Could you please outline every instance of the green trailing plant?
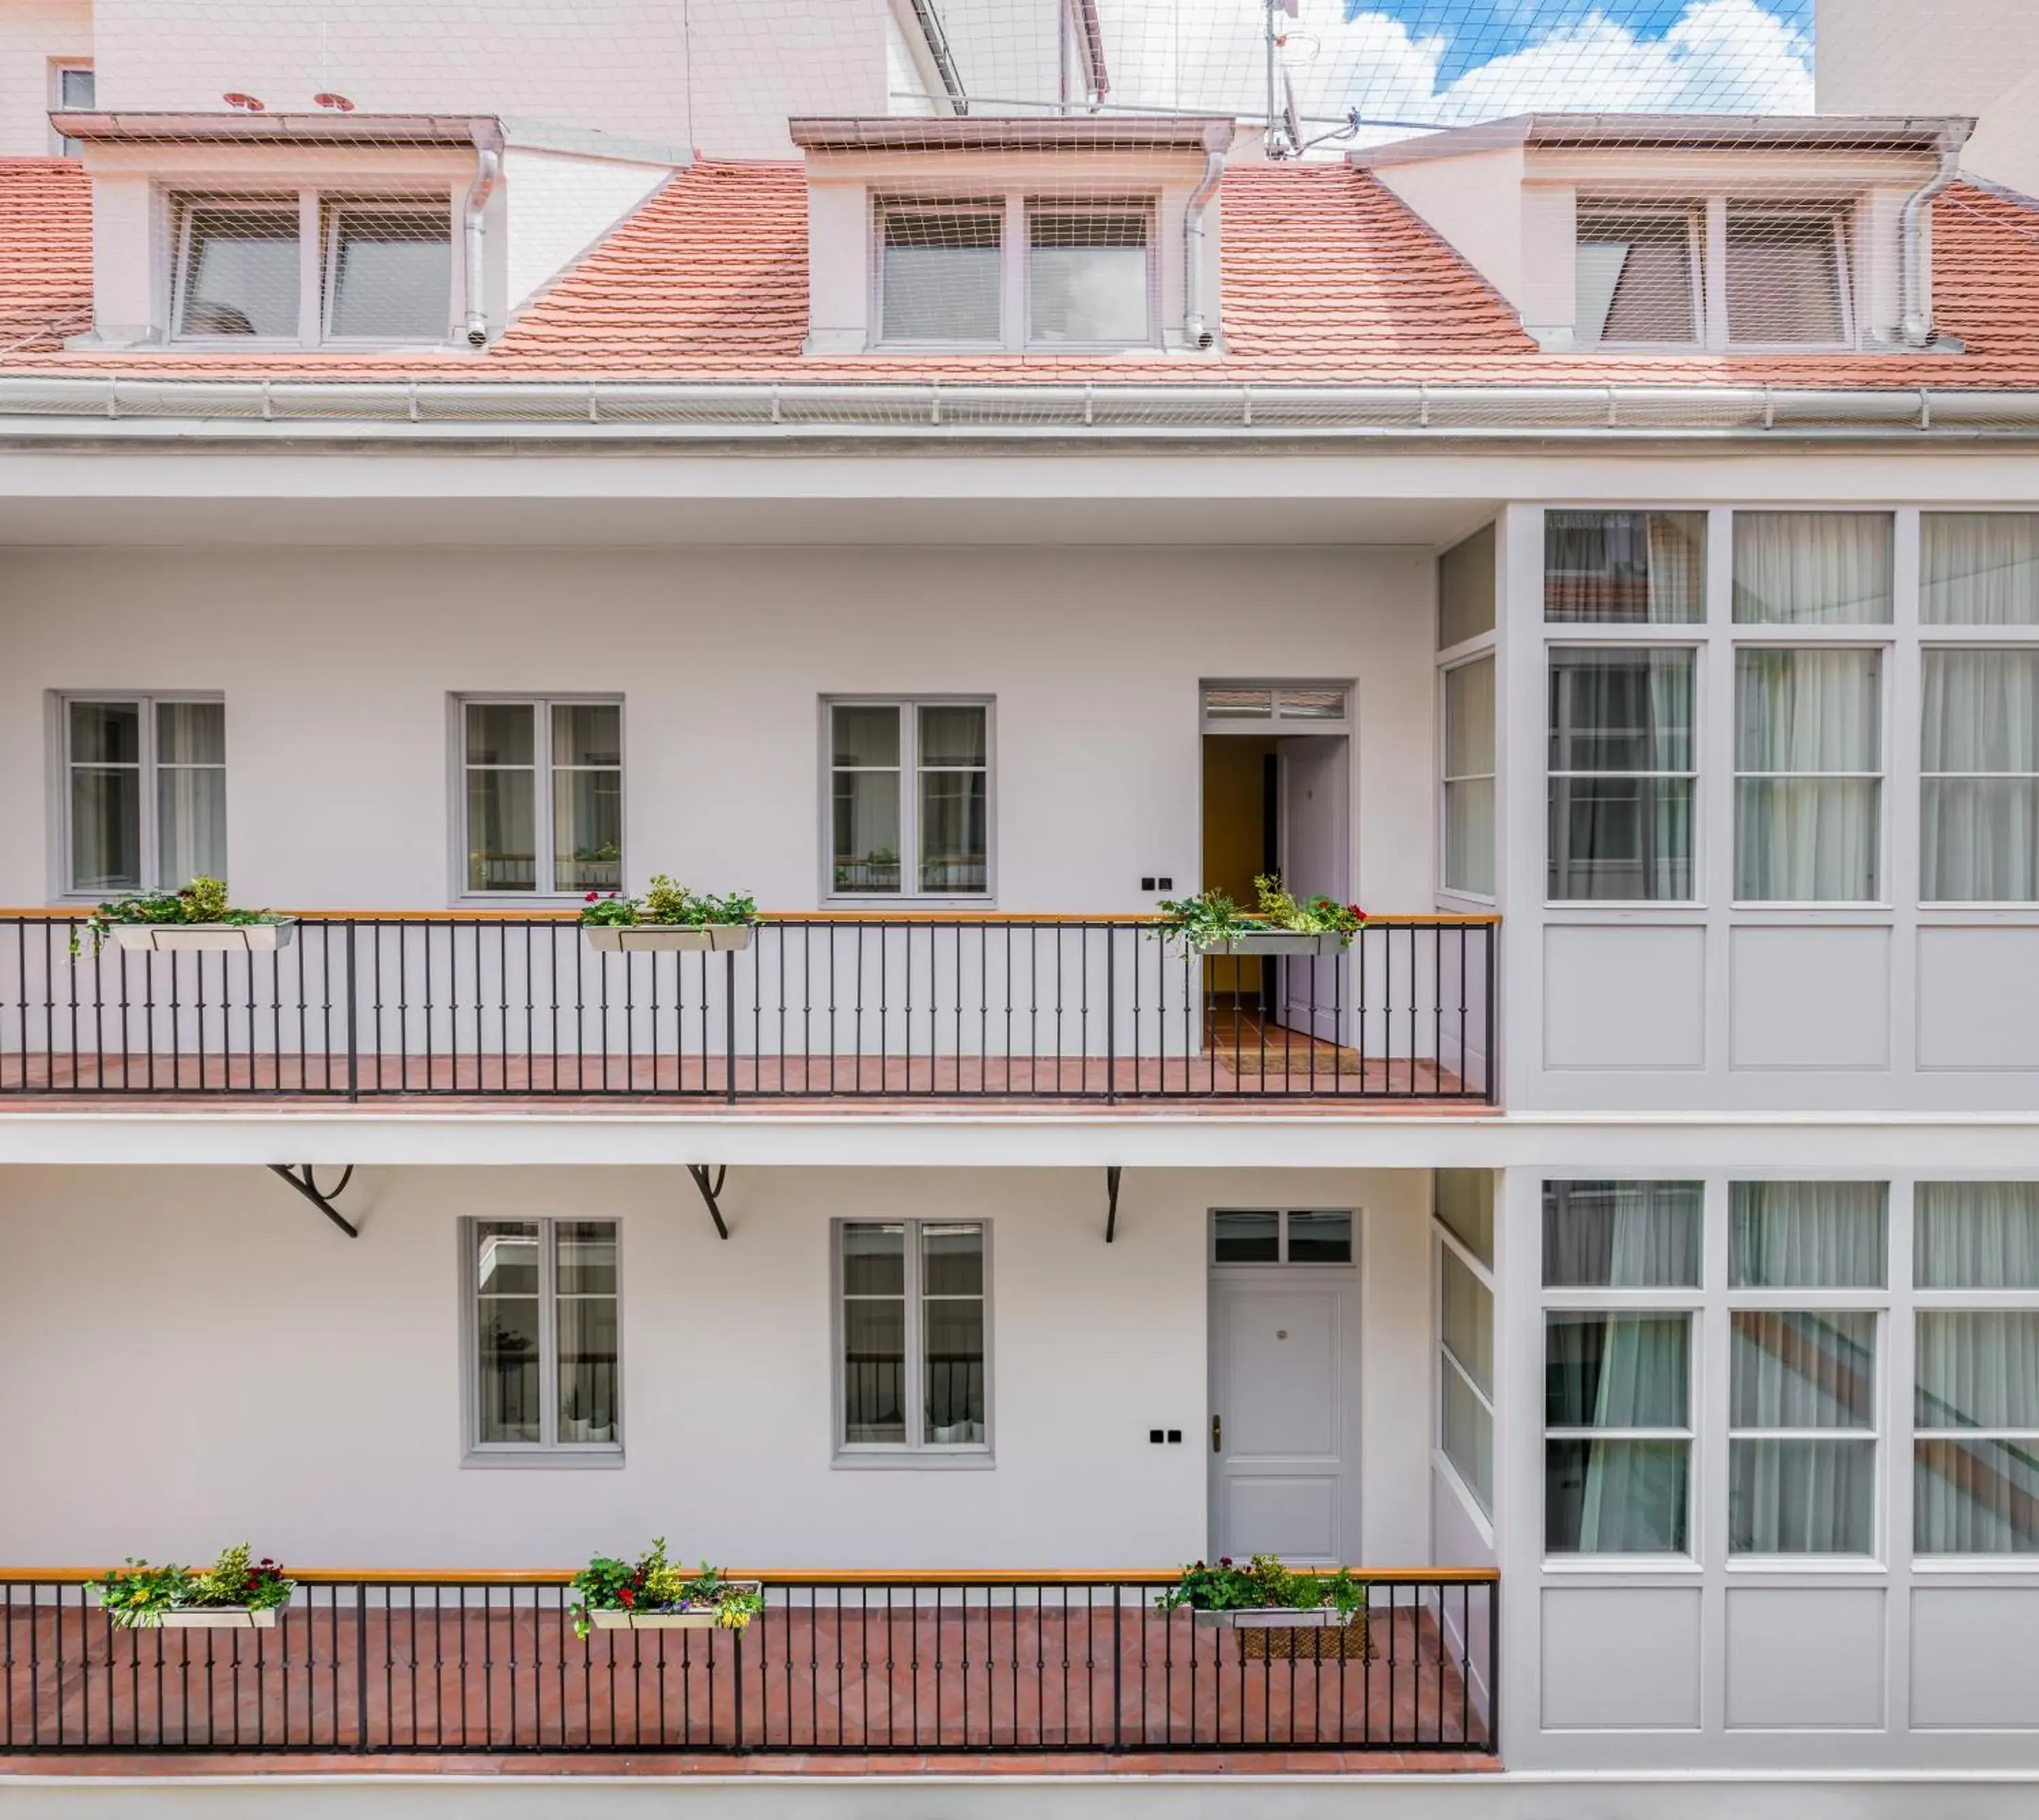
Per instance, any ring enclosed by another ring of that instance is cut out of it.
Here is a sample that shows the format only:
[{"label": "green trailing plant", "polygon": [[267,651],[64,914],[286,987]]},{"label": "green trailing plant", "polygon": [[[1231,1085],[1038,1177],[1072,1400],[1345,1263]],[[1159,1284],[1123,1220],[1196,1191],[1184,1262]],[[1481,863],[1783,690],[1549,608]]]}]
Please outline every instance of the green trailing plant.
[{"label": "green trailing plant", "polygon": [[1183,1568],[1177,1583],[1156,1597],[1156,1606],[1165,1611],[1184,1607],[1214,1612],[1269,1610],[1312,1610],[1327,1605],[1335,1609],[1343,1625],[1366,1605],[1366,1588],[1343,1567],[1331,1573],[1288,1568],[1273,1554],[1258,1554],[1243,1567],[1227,1556],[1212,1565],[1200,1560]]},{"label": "green trailing plant", "polygon": [[723,897],[694,892],[665,874],[654,874],[646,893],[640,898],[616,893],[588,892],[579,919],[583,925],[594,927],[673,927],[748,926],[759,920],[755,901],[750,894],[733,893]]},{"label": "green trailing plant", "polygon": [[647,1553],[634,1562],[598,1555],[571,1580],[572,1589],[579,1596],[573,1611],[576,1635],[585,1639],[592,1628],[589,1613],[597,1610],[625,1610],[644,1615],[712,1610],[717,1627],[741,1631],[763,1610],[763,1595],[753,1584],[731,1582],[720,1570],[704,1563],[693,1573],[668,1560],[665,1538],[659,1538]]},{"label": "green trailing plant", "polygon": [[1342,904],[1322,894],[1299,901],[1283,888],[1278,875],[1263,874],[1255,877],[1256,908],[1248,914],[1222,888],[1213,887],[1192,897],[1162,901],[1157,907],[1160,914],[1151,927],[1183,953],[1206,951],[1236,940],[1274,931],[1335,937],[1348,942],[1365,922],[1365,913],[1357,904]]},{"label": "green trailing plant", "polygon": [[184,1609],[243,1609],[257,1612],[288,1605],[295,1587],[279,1564],[267,1557],[255,1562],[248,1544],[224,1549],[211,1567],[196,1569],[174,1564],[155,1565],[131,1556],[123,1567],[110,1570],[96,1585],[101,1605],[114,1624],[125,1629],[158,1626],[167,1612]]},{"label": "green trailing plant", "polygon": [[72,933],[69,950],[74,957],[81,952],[82,940],[89,938],[94,955],[100,951],[113,926],[222,924],[239,927],[278,923],[287,919],[271,911],[239,909],[230,904],[226,882],[200,874],[180,890],[133,894],[100,903]]},{"label": "green trailing plant", "polygon": [[1259,913],[1270,928],[1307,934],[1335,935],[1346,941],[1365,923],[1365,912],[1357,904],[1339,904],[1335,900],[1320,894],[1299,901],[1285,889],[1278,875],[1260,874],[1255,880]]}]

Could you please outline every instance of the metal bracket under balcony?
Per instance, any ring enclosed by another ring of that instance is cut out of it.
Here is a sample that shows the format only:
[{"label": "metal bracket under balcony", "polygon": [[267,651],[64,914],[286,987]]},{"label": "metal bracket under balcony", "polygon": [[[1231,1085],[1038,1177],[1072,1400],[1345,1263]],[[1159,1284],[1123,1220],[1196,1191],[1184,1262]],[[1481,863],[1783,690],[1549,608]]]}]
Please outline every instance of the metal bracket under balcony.
[{"label": "metal bracket under balcony", "polygon": [[690,1164],[685,1166],[711,1216],[720,1239],[727,1241],[730,1233],[720,1204],[720,1198],[726,1182],[728,1168],[726,1164],[714,1170],[712,1178],[708,1167]]},{"label": "metal bracket under balcony", "polygon": [[359,1237],[359,1229],[339,1212],[334,1204],[346,1190],[354,1173],[354,1166],[347,1166],[338,1182],[328,1191],[321,1191],[316,1184],[312,1165],[287,1166],[269,1164],[267,1167],[313,1204],[350,1239]]}]

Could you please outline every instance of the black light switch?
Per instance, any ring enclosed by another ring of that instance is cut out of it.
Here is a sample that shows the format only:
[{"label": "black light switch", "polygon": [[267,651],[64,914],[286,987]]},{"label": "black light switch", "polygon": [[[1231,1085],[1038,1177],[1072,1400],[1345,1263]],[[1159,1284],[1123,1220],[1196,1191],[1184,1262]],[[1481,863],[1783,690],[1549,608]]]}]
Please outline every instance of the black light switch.
[{"label": "black light switch", "polygon": [[1149,1435],[1150,1444],[1162,1444],[1164,1439],[1164,1431],[1159,1428],[1150,1429]]},{"label": "black light switch", "polygon": [[1164,876],[1160,878],[1157,882],[1157,889],[1164,891],[1174,889],[1172,878]]},{"label": "black light switch", "polygon": [[1167,1431],[1167,1438],[1168,1444],[1181,1444],[1183,1439],[1183,1431],[1179,1429],[1171,1429]]},{"label": "black light switch", "polygon": [[1150,893],[1156,889],[1156,880],[1152,875],[1142,877],[1141,882],[1141,890]]}]

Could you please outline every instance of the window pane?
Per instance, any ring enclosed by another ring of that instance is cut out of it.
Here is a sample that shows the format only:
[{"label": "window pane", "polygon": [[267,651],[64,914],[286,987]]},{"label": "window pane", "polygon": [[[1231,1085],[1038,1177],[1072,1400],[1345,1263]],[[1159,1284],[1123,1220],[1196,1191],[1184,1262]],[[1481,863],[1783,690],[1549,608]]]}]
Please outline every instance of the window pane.
[{"label": "window pane", "polygon": [[1491,1171],[1480,1170],[1441,1169],[1433,1172],[1434,1211],[1436,1216],[1473,1256],[1490,1268],[1493,1259],[1494,1177]]},{"label": "window pane", "polygon": [[140,762],[140,710],[137,704],[75,701],[69,703],[70,756],[74,763],[135,765]]},{"label": "window pane", "polygon": [[1927,624],[2027,625],[2039,624],[2039,514],[2003,513],[1925,513],[1921,517],[1922,561],[1920,618]]},{"label": "window pane", "polygon": [[1441,1314],[1443,1342],[1460,1368],[1490,1401],[1493,1396],[1493,1296],[1453,1252],[1441,1250]]},{"label": "window pane", "polygon": [[1730,339],[1741,343],[1834,343],[1843,337],[1843,280],[1837,225],[1831,216],[1790,217],[1745,213],[1730,204],[1727,219],[1726,285]]},{"label": "window pane", "polygon": [[1441,650],[1495,629],[1495,529],[1490,524],[1442,555],[1437,563],[1439,612],[1438,647]]},{"label": "window pane", "polygon": [[559,1222],[555,1229],[556,1287],[561,1295],[596,1295],[613,1297],[617,1292],[617,1230],[613,1222]]},{"label": "window pane", "polygon": [[1445,889],[1476,896],[1493,896],[1494,889],[1494,779],[1488,778],[1446,783],[1444,787],[1445,840],[1444,881]]},{"label": "window pane", "polygon": [[[620,889],[621,885],[621,844],[622,810],[621,773],[615,770],[559,770],[553,772],[554,842],[554,889],[561,892]],[[498,776],[522,774],[480,774]]]},{"label": "window pane", "polygon": [[902,887],[899,841],[900,778],[896,772],[837,772],[834,775],[833,809],[833,889],[839,893],[897,893]]},{"label": "window pane", "polygon": [[1873,1313],[1739,1310],[1731,1315],[1730,1427],[1790,1430],[1867,1429],[1874,1424],[1877,1317]]},{"label": "window pane", "polygon": [[1494,768],[1494,662],[1490,657],[1461,665],[1445,672],[1445,775],[1454,778],[1493,773]]},{"label": "window pane", "polygon": [[528,703],[470,703],[465,708],[466,759],[470,764],[531,766],[535,763],[534,708]]},{"label": "window pane", "polygon": [[1543,1280],[1547,1287],[1699,1287],[1703,1189],[1699,1182],[1547,1181],[1543,1192]]},{"label": "window pane", "polygon": [[192,207],[188,214],[188,248],[179,334],[197,336],[252,336],[295,339],[299,332],[299,218],[295,199],[278,199],[272,205],[247,208]]},{"label": "window pane", "polygon": [[1746,901],[1870,902],[1880,894],[1878,866],[1880,786],[1873,780],[1792,780],[1744,779],[1737,781],[1736,800],[1737,839],[1735,897]]},{"label": "window pane", "polygon": [[450,215],[442,209],[420,211],[343,210],[338,218],[332,258],[330,333],[336,337],[442,341],[449,332],[451,302],[451,245]]},{"label": "window pane", "polygon": [[539,1242],[538,1227],[533,1223],[482,1222],[475,1227],[477,1297],[477,1439],[483,1443],[537,1443],[542,1439]]},{"label": "window pane", "polygon": [[926,1442],[929,1446],[982,1445],[986,1439],[982,1250],[983,1231],[976,1226],[931,1226],[921,1228]]},{"label": "window pane", "polygon": [[1552,623],[1697,624],[1705,620],[1704,565],[1706,519],[1704,514],[1551,510],[1545,514],[1545,618]]},{"label": "window pane", "polygon": [[1274,1211],[1219,1211],[1214,1217],[1214,1261],[1220,1264],[1270,1264],[1280,1261],[1279,1213]]},{"label": "window pane", "polygon": [[1733,1553],[1772,1554],[1866,1555],[1873,1552],[1876,1443],[1871,1439],[1734,1439],[1730,1443],[1730,1545]]},{"label": "window pane", "polygon": [[1441,1439],[1443,1451],[1483,1511],[1491,1514],[1493,1496],[1493,1416],[1463,1377],[1447,1363],[1443,1371]]},{"label": "window pane", "polygon": [[1549,764],[1553,772],[1643,772],[1688,771],[1693,768],[1693,653],[1676,649],[1559,648],[1550,653]]},{"label": "window pane", "polygon": [[1733,523],[1733,618],[1742,624],[1889,624],[1893,615],[1893,518],[1885,513],[1737,511]]},{"label": "window pane", "polygon": [[898,767],[900,763],[900,711],[894,707],[837,706],[831,709],[833,764],[840,767]]},{"label": "window pane", "polygon": [[621,740],[621,707],[614,703],[559,703],[551,708],[552,764],[560,767],[620,767],[622,762]]},{"label": "window pane", "polygon": [[66,67],[59,71],[59,104],[65,109],[89,109],[95,106],[96,87],[95,70],[88,67]]},{"label": "window pane", "polygon": [[1875,651],[1742,649],[1737,652],[1736,741],[1737,772],[1802,775],[1737,779],[1735,895],[1747,901],[1874,901],[1879,889],[1880,786],[1874,777],[1810,776],[1808,773],[1874,772],[1881,768],[1880,654]]},{"label": "window pane", "polygon": [[72,769],[70,789],[71,885],[82,893],[135,889],[141,887],[140,777],[139,769],[106,769],[81,767]]},{"label": "window pane", "polygon": [[898,1225],[851,1224],[841,1230],[844,1340],[845,1442],[852,1444],[903,1444],[907,1439],[904,1227]]},{"label": "window pane", "polygon": [[1549,892],[1554,901],[1686,901],[1693,897],[1693,782],[1689,777],[1652,777],[1621,774],[1691,772],[1694,766],[1694,654],[1688,650],[1554,649],[1549,675],[1548,793]]},{"label": "window pane", "polygon": [[1885,1284],[1886,1188],[1883,1183],[1758,1181],[1731,1183],[1730,1286],[1736,1287],[1881,1288]]},{"label": "window pane", "polygon": [[1546,1314],[1546,1427],[1552,1428],[1681,1428],[1687,1426],[1688,1397],[1688,1318],[1682,1314],[1555,1312]]},{"label": "window pane", "polygon": [[470,770],[467,794],[468,889],[473,891],[536,890],[537,885],[533,806],[534,779],[532,772],[513,770]]},{"label": "window pane", "polygon": [[196,876],[223,878],[226,876],[226,773],[222,767],[161,768],[157,772],[158,827],[158,885],[163,889],[180,888]]},{"label": "window pane", "polygon": [[982,705],[924,705],[918,710],[919,762],[922,767],[983,767],[989,760],[985,710]]},{"label": "window pane", "polygon": [[1352,1215],[1349,1213],[1297,1210],[1289,1215],[1288,1261],[1295,1264],[1346,1265],[1353,1261]]},{"label": "window pane", "polygon": [[1914,1549],[1919,1554],[2029,1555],[2039,1553],[2039,1448],[2027,1442],[1921,1439],[1915,1443]]},{"label": "window pane", "polygon": [[558,1437],[562,1443],[613,1443],[620,1439],[617,1423],[620,1374],[617,1329],[616,1227],[609,1222],[560,1223],[554,1228],[559,1356]]},{"label": "window pane", "polygon": [[987,885],[988,822],[988,779],[983,771],[924,771],[920,777],[920,889],[928,892],[982,892]]},{"label": "window pane", "polygon": [[1645,214],[1631,216],[1581,216],[1578,229],[1575,336],[1578,346],[1588,348],[1601,343],[1687,343],[1696,339],[1692,223],[1683,214]]},{"label": "window pane", "polygon": [[[1927,650],[1923,652],[1921,895],[1928,902],[2030,901],[2039,898],[2039,651]],[[2019,775],[1957,775],[2022,772]]]},{"label": "window pane", "polygon": [[1208,686],[1203,691],[1204,712],[1208,719],[1270,720],[1274,717],[1274,692],[1270,688]]},{"label": "window pane", "polygon": [[1873,772],[1881,768],[1880,653],[1865,650],[1763,649],[1744,646],[1737,651],[1736,755],[1738,772],[1774,773]]},{"label": "window pane", "polygon": [[1031,248],[1028,269],[1030,339],[1038,343],[1137,343],[1151,339],[1147,222],[1145,214],[1036,214],[1030,218]]},{"label": "window pane", "polygon": [[2039,1310],[1923,1311],[1917,1317],[1916,1424],[1925,1429],[1965,1428],[2039,1431]]},{"label": "window pane", "polygon": [[1688,1553],[1689,1443],[1682,1441],[1578,1439],[1546,1442],[1545,1549],[1551,1554],[1683,1554]]},{"label": "window pane", "polygon": [[218,702],[166,702],[156,704],[157,761],[163,765],[224,764],[224,703]]},{"label": "window pane", "polygon": [[1553,901],[1686,901],[1695,896],[1692,870],[1694,780],[1575,776],[1549,779],[1547,816],[1551,860],[1547,888]]},{"label": "window pane", "polygon": [[1001,339],[1001,242],[1003,218],[998,212],[887,210],[883,222],[883,336],[888,341],[955,340],[995,343]]},{"label": "window pane", "polygon": [[1917,1186],[1915,1205],[1915,1280],[1921,1288],[2039,1289],[2039,1182],[1921,1182]]}]

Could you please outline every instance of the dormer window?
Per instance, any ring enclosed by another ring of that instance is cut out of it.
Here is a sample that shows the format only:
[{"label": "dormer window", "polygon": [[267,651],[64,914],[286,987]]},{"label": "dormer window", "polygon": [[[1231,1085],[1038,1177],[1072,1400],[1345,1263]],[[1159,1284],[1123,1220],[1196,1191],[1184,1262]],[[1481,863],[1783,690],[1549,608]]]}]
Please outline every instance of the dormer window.
[{"label": "dormer window", "polygon": [[305,191],[285,195],[180,196],[173,203],[176,252],[171,316],[174,339],[192,342],[260,340],[311,345],[334,342],[382,344],[444,342],[450,335],[454,305],[450,200],[337,198]]},{"label": "dormer window", "polygon": [[1703,217],[1692,207],[1673,207],[1589,214],[1581,210],[1578,221],[1576,275],[1578,336],[1581,345],[1690,345],[1697,340],[1703,265]]},{"label": "dormer window", "polygon": [[1087,210],[1037,202],[1028,207],[1028,342],[1038,345],[1131,346],[1150,343],[1154,338],[1151,212],[1141,203]]},{"label": "dormer window", "polygon": [[925,344],[948,342],[997,346],[1001,337],[1002,248],[1004,209],[1002,201],[887,203],[880,208],[879,290],[882,339],[890,343]]},{"label": "dormer window", "polygon": [[1791,209],[1730,203],[1726,210],[1725,286],[1730,343],[1741,345],[1830,345],[1851,342],[1846,226],[1840,210],[1828,208]]}]

